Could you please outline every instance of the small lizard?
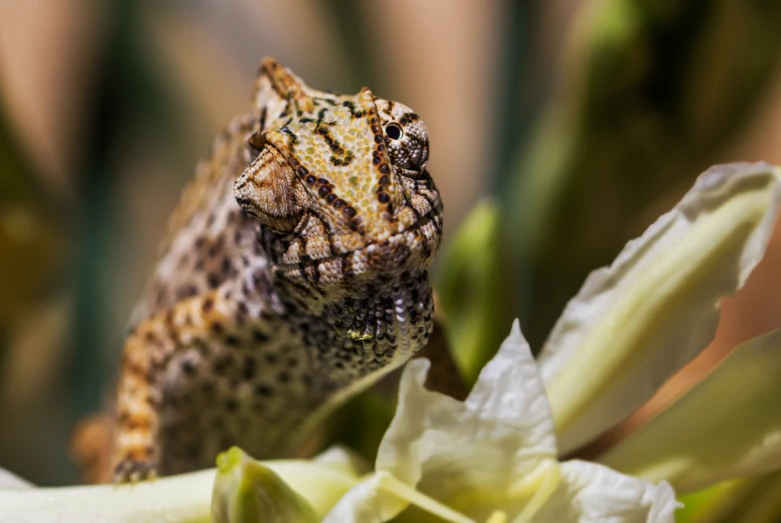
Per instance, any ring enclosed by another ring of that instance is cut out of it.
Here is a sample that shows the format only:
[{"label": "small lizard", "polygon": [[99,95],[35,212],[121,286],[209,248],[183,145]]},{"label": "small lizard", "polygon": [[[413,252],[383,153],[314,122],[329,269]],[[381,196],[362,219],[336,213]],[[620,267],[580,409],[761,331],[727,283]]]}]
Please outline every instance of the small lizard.
[{"label": "small lizard", "polygon": [[114,445],[115,481],[123,482],[211,467],[218,452],[237,444],[258,458],[292,455],[325,414],[407,360],[426,344],[432,330],[433,298],[427,271],[439,247],[442,230],[442,200],[426,167],[429,155],[427,129],[418,115],[405,105],[375,97],[367,87],[351,97],[314,90],[270,57],[262,61],[255,87],[252,112],[233,120],[213,144],[211,158],[199,165],[194,182],[187,188],[169,226],[169,235],[149,285],[135,310],[123,350]]}]

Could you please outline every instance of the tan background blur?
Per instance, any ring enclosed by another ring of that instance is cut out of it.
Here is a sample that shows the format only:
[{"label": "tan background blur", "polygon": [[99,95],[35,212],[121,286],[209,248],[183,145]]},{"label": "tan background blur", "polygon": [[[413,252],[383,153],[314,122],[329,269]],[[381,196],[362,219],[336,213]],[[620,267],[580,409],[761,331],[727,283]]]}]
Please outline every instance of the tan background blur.
[{"label": "tan background blur", "polygon": [[[0,228],[22,243],[29,241],[28,259],[0,266],[23,291],[0,290],[0,465],[43,485],[75,481],[75,471],[67,457],[67,439],[77,417],[100,406],[121,342],[123,326],[155,257],[156,244],[182,187],[219,129],[233,116],[246,110],[253,75],[262,56],[273,55],[314,87],[352,93],[367,84],[380,96],[396,99],[414,108],[428,124],[432,144],[430,167],[446,203],[446,242],[480,197],[502,189],[514,151],[549,95],[562,47],[581,1],[543,1],[533,10],[497,0],[358,2],[276,1],[270,0],[101,2],[86,0],[0,0],[0,105],[12,146],[30,179],[21,184],[20,201],[33,204],[0,206]],[[724,320],[712,348],[690,367],[689,373],[701,373],[738,342],[781,325],[781,227],[777,229],[768,257],[739,295],[725,303]],[[763,159],[781,165],[781,76],[777,71],[748,121],[716,155],[719,161]],[[679,198],[684,187],[675,187],[638,219],[645,224]],[[684,377],[671,383],[662,401],[686,385]],[[521,101],[505,106],[508,95]]]}]

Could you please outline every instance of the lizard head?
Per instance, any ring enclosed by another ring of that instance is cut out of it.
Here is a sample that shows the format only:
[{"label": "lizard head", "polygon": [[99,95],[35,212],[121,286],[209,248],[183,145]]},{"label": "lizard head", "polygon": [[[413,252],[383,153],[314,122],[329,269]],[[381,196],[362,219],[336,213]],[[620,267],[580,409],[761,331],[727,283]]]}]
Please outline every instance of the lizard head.
[{"label": "lizard head", "polygon": [[348,277],[356,281],[375,279],[377,274],[418,273],[428,268],[440,243],[442,227],[442,205],[439,194],[427,169],[429,153],[427,127],[410,108],[395,102],[378,98],[366,87],[354,96],[339,96],[310,88],[288,70],[270,58],[263,61],[256,85],[255,102],[260,111],[260,129],[249,138],[248,144],[255,156],[235,184],[235,195],[239,205],[265,225],[274,272],[302,285],[317,285],[321,290],[337,286]]}]

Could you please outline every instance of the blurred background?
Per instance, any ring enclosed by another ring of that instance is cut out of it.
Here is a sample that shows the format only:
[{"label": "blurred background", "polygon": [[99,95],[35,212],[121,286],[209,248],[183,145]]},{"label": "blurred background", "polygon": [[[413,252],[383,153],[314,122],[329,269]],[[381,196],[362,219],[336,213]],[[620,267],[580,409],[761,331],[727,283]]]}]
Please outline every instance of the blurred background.
[{"label": "blurred background", "polygon": [[[183,186],[209,148],[211,139],[233,116],[247,111],[252,80],[262,57],[271,54],[314,87],[352,94],[367,84],[376,94],[411,105],[427,122],[431,138],[431,168],[446,205],[446,237],[434,274],[456,358],[468,380],[496,349],[517,315],[533,347],[538,350],[568,298],[572,297],[589,271],[610,262],[622,246],[675,203],[702,170],[715,163],[739,160],[781,162],[781,2],[758,0],[483,0],[397,0],[393,2],[236,0],[230,3],[201,0],[0,0],[0,465],[42,486],[76,482],[79,476],[67,453],[70,434],[79,417],[102,408],[113,381],[125,323],[155,259],[157,243]],[[781,226],[764,261],[738,296],[724,301],[724,320],[711,347],[666,386],[652,403],[607,438],[616,437],[681,392],[739,342],[781,325]]]}]

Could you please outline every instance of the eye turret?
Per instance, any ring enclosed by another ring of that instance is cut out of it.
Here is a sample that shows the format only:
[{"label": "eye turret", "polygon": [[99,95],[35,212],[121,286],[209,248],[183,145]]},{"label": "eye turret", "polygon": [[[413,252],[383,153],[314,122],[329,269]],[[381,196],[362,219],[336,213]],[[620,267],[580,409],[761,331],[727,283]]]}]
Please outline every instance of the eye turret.
[{"label": "eye turret", "polygon": [[410,112],[400,115],[397,119],[387,122],[384,128],[389,156],[393,164],[402,175],[410,177],[420,176],[425,170],[429,155],[428,148],[428,134],[425,125],[415,113]]}]

